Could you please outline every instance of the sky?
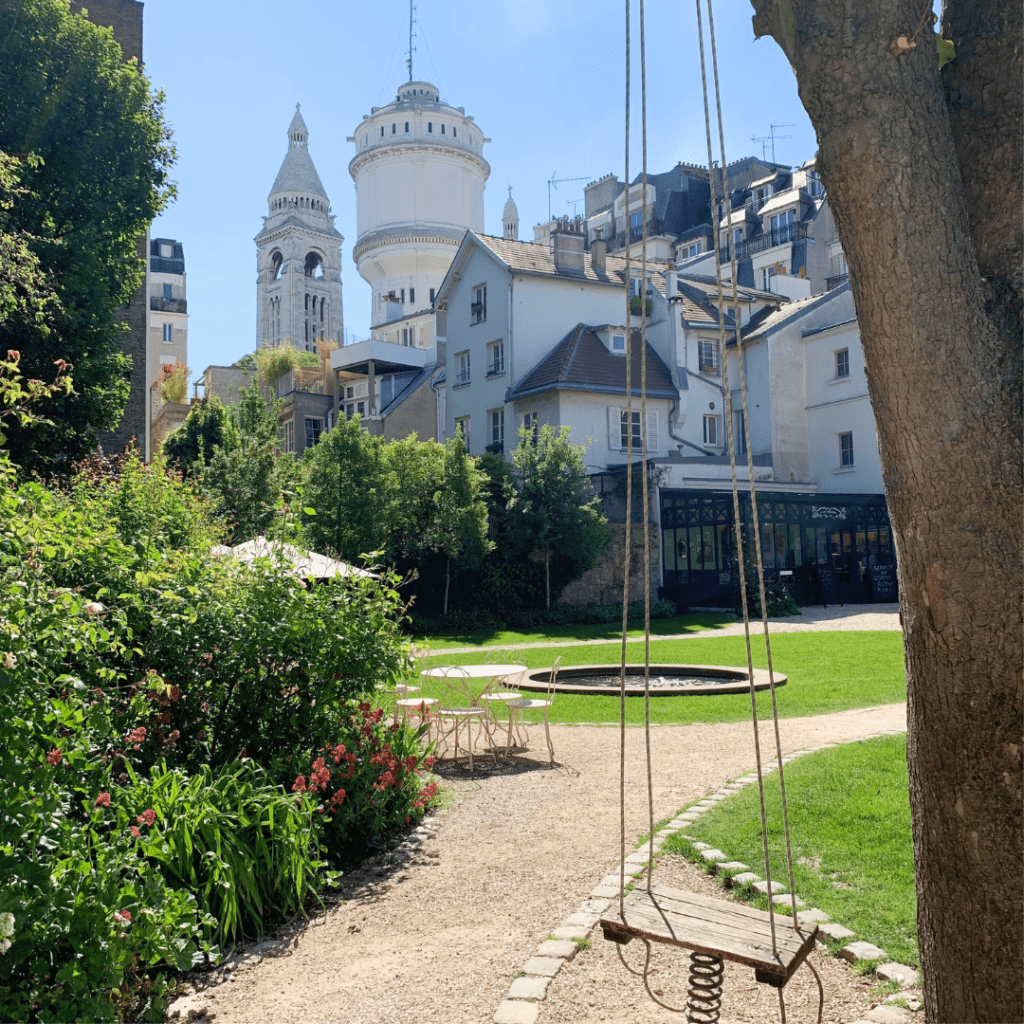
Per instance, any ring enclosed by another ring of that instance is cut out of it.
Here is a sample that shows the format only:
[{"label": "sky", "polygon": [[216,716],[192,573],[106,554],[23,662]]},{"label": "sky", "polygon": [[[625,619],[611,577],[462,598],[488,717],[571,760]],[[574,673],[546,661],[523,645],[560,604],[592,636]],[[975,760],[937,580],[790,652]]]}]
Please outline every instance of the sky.
[{"label": "sky", "polygon": [[[408,75],[409,0],[269,2],[265,0],[146,0],[144,12],[144,68],[154,88],[165,91],[165,116],[173,130],[178,160],[170,175],[177,183],[178,197],[153,224],[150,235],[184,243],[189,318],[188,361],[195,378],[209,365],[228,365],[256,347],[256,248],[253,240],[267,211],[267,197],[287,149],[287,129],[298,102],[309,131],[308,146],[343,236],[342,273],[346,341],[369,338],[371,293],[351,258],[356,239],[356,193],[348,168],[355,147],[348,140],[371,107],[389,104]],[[583,187],[610,172],[623,178],[625,159],[625,4],[619,0],[494,0],[487,6],[467,0],[416,0],[413,77],[438,85],[442,100],[471,114],[490,142],[483,149],[491,168],[484,199],[485,232],[499,235],[509,184],[520,213],[520,238],[532,241],[534,225],[547,220],[549,190],[552,216],[582,212]],[[756,141],[775,132],[775,161],[798,166],[816,153],[815,133],[799,100],[792,68],[773,39],[754,40],[747,0],[727,0],[714,8],[727,160],[772,154],[771,142]],[[683,162],[707,164],[695,5],[662,2],[645,4],[647,164],[652,175]],[[640,40],[637,0],[632,1],[630,178],[640,173],[642,158]]]}]

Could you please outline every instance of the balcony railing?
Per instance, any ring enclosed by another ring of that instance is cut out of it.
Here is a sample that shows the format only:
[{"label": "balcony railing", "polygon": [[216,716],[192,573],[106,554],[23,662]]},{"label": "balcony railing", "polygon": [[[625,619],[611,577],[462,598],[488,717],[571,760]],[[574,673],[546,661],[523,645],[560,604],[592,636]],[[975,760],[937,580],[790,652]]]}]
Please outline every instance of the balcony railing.
[{"label": "balcony railing", "polygon": [[487,376],[494,376],[502,374],[504,371],[504,365],[503,361],[496,361],[487,368]]},{"label": "balcony railing", "polygon": [[[741,259],[780,245],[788,244],[807,238],[807,225],[803,223],[791,223],[783,227],[770,230],[741,242],[736,247],[736,258]],[[730,261],[730,247],[727,245],[720,250],[720,262],[725,263]]]},{"label": "balcony railing", "polygon": [[276,394],[279,399],[295,391],[317,394],[327,394],[324,371],[319,367],[298,367],[284,374],[278,379],[276,387]]},{"label": "balcony railing", "polygon": [[150,310],[156,311],[178,313],[187,313],[187,300],[183,298],[174,298],[168,299],[161,296],[150,296],[150,302],[149,306]]},{"label": "balcony railing", "polygon": [[845,283],[849,280],[849,272],[844,272],[844,273],[834,276],[826,278],[826,290],[829,291],[836,289]]}]

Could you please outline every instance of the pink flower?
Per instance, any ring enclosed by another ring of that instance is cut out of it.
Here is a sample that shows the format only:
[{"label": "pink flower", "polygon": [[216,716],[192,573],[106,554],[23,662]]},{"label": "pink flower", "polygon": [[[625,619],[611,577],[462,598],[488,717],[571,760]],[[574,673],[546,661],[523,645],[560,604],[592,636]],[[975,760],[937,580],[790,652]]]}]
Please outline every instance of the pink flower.
[{"label": "pink flower", "polygon": [[137,823],[141,825],[152,826],[155,820],[156,814],[155,809],[151,808],[146,810],[136,818]]},{"label": "pink flower", "polygon": [[120,910],[115,912],[115,917],[125,922],[130,923],[132,915],[130,911],[126,910]]},{"label": "pink flower", "polygon": [[52,766],[56,766],[60,764],[62,760],[62,753],[60,749],[54,748],[46,757],[47,762]]},{"label": "pink flower", "polygon": [[141,832],[138,827],[134,825],[130,827],[130,831],[133,838],[141,838]]},{"label": "pink flower", "polygon": [[101,792],[97,797],[94,804],[95,807],[109,808],[111,800],[109,792]]},{"label": "pink flower", "polygon": [[299,775],[295,780],[292,787],[292,792],[302,792],[306,790],[306,780],[303,775]]}]

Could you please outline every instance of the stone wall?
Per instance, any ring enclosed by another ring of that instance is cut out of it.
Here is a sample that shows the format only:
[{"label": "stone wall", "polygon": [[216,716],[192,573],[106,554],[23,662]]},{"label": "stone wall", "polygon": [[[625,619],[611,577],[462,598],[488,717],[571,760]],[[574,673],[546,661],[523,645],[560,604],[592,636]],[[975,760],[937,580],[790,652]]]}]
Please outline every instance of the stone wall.
[{"label": "stone wall", "polygon": [[[567,586],[559,598],[559,603],[584,604],[621,604],[622,599],[625,544],[625,523],[608,523],[612,538],[609,547],[599,556],[595,565],[580,578]],[[632,527],[630,568],[630,601],[642,600],[644,596],[643,553],[643,523],[634,523]],[[660,532],[653,521],[650,525],[650,561],[651,601],[657,600],[659,584]]]}]

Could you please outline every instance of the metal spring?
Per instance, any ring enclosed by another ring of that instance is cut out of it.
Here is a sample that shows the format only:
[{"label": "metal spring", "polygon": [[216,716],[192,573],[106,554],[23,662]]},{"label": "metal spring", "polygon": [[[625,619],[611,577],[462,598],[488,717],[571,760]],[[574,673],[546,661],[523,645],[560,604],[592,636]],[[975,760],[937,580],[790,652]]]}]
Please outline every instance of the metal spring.
[{"label": "metal spring", "polygon": [[690,959],[688,998],[686,1009],[686,1019],[689,1024],[715,1024],[719,1021],[724,967],[723,958],[710,954],[691,952]]}]

